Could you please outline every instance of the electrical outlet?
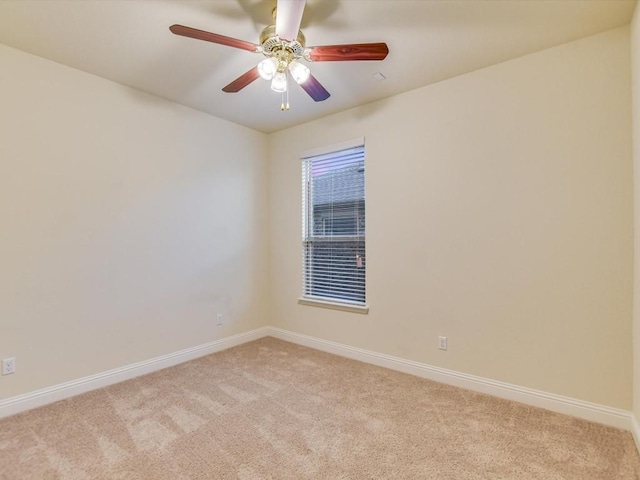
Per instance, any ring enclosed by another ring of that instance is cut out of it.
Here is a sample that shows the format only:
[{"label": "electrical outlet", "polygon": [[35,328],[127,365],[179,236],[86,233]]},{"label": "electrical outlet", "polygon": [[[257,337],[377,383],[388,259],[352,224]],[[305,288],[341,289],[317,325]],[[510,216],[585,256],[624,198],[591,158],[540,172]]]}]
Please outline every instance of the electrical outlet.
[{"label": "electrical outlet", "polygon": [[223,325],[224,321],[223,320],[223,314],[219,313],[218,315],[217,313],[217,325]]},{"label": "electrical outlet", "polygon": [[438,341],[438,348],[441,350],[447,350],[447,337],[443,336],[439,336]]},{"label": "electrical outlet", "polygon": [[15,357],[10,357],[12,358],[7,358],[2,360],[2,375],[7,375],[15,373],[16,365],[15,361]]}]

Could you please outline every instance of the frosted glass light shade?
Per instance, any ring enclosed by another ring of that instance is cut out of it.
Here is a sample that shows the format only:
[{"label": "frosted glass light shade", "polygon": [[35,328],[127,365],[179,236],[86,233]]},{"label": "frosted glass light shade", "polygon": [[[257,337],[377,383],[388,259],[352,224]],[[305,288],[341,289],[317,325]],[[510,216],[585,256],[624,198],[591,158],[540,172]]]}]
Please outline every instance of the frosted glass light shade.
[{"label": "frosted glass light shade", "polygon": [[257,65],[259,75],[266,80],[271,80],[274,76],[277,70],[278,64],[277,60],[272,57],[263,60]]},{"label": "frosted glass light shade", "polygon": [[287,88],[287,79],[286,70],[281,72],[276,72],[273,78],[271,85],[271,90],[278,92],[286,92]]},{"label": "frosted glass light shade", "polygon": [[305,65],[294,60],[289,65],[289,70],[294,80],[299,84],[301,84],[307,81],[310,75],[310,70]]}]

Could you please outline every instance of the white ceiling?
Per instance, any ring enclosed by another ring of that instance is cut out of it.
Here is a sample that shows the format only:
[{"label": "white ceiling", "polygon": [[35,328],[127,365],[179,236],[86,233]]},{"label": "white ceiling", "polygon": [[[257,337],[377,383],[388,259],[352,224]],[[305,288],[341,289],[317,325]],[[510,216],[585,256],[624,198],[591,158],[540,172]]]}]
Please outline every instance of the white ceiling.
[{"label": "white ceiling", "polygon": [[[240,92],[230,95],[220,89],[264,58],[258,54],[171,34],[168,26],[176,23],[256,43],[261,29],[270,22],[275,0],[1,0],[0,5],[0,43],[133,87],[263,132],[271,132],[468,72],[546,48],[627,24],[631,19],[637,0],[308,0],[302,24],[308,46],[348,43],[387,42],[390,52],[383,62],[320,62],[309,64],[313,74],[333,95],[324,102],[315,103],[295,84],[290,89],[291,111],[280,112],[280,95],[270,90],[268,82],[258,79]],[[371,75],[380,71],[388,78],[378,82]]]}]

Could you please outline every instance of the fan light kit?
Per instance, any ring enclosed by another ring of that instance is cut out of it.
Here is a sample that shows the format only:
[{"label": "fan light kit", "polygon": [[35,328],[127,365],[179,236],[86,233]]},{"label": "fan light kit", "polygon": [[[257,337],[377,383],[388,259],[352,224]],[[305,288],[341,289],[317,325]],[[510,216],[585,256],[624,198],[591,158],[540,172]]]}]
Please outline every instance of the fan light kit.
[{"label": "fan light kit", "polygon": [[[309,68],[302,62],[335,61],[383,60],[388,55],[388,46],[384,43],[372,43],[318,46],[306,48],[306,39],[299,29],[306,0],[278,0],[276,8],[273,12],[276,24],[265,27],[260,33],[260,45],[180,25],[171,25],[170,30],[174,34],[206,41],[262,54],[267,57],[254,67],[223,88],[223,92],[236,93],[260,77],[271,82],[271,90],[282,94],[281,110],[289,110],[288,95],[288,80],[289,76],[306,91],[311,98],[317,102],[326,100],[330,94],[311,73]],[[285,93],[287,97],[285,106]]]},{"label": "fan light kit", "polygon": [[[260,36],[261,52],[268,57],[258,63],[257,67],[260,77],[271,82],[271,90],[284,94],[288,89],[288,72],[297,84],[302,85],[310,78],[310,69],[299,61],[305,54],[305,37],[299,30],[295,41],[288,42],[280,39],[276,33],[276,28],[273,24],[263,29]],[[284,97],[281,106],[281,110],[289,109],[288,98],[285,106]],[[272,14],[276,16],[276,8]]]}]

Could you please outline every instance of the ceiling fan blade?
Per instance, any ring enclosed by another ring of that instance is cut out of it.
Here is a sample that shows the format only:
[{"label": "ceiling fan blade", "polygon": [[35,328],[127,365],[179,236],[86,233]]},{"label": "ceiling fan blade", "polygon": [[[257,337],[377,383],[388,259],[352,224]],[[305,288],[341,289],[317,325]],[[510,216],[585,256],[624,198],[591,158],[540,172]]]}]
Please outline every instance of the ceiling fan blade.
[{"label": "ceiling fan blade", "polygon": [[372,60],[383,60],[387,55],[389,51],[386,43],[365,43],[361,44],[354,44],[332,45],[310,47],[307,56],[310,61],[349,61]]},{"label": "ceiling fan blade", "polygon": [[170,31],[174,34],[215,43],[249,51],[254,52],[258,52],[260,47],[253,43],[217,34],[208,32],[177,24],[170,27]]},{"label": "ceiling fan blade", "polygon": [[317,102],[326,100],[330,95],[330,94],[320,83],[313,75],[310,75],[306,82],[299,84],[307,93],[313,100]]},{"label": "ceiling fan blade", "polygon": [[222,89],[225,92],[230,93],[234,93],[238,92],[245,87],[257,79],[259,75],[257,67],[254,67],[230,83]]},{"label": "ceiling fan blade", "polygon": [[300,27],[306,0],[278,0],[276,10],[276,34],[282,39],[289,41],[296,40]]}]

